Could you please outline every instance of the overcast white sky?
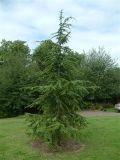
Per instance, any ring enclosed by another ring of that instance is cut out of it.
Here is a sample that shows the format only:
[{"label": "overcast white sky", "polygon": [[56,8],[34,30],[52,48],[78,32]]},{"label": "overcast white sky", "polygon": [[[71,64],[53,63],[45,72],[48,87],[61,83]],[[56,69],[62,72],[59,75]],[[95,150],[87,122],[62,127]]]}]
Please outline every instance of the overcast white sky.
[{"label": "overcast white sky", "polygon": [[72,16],[76,19],[73,23],[71,39],[69,43],[69,46],[80,53],[84,50],[87,51],[92,48],[96,48],[99,46],[103,46],[110,55],[116,60],[120,63],[120,0],[0,0],[0,40],[4,39],[9,40],[14,40],[18,39],[27,41],[31,48],[35,48],[36,42],[34,42],[38,40],[40,41],[45,39],[50,38],[51,33],[56,32],[57,28],[59,12],[63,8],[65,16]]}]

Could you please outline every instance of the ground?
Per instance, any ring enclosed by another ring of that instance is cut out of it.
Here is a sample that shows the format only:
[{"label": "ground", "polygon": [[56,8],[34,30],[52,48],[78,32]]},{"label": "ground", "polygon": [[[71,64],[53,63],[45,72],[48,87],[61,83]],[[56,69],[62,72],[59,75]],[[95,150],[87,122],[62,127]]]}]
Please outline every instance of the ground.
[{"label": "ground", "polygon": [[116,111],[117,112],[108,112],[100,111],[94,110],[96,111],[82,111],[80,114],[84,116],[118,116],[119,115],[120,117],[120,113]]},{"label": "ground", "polygon": [[81,136],[80,143],[85,145],[85,147],[78,151],[70,152],[65,152],[53,154],[41,154],[39,150],[32,147],[30,138],[26,134],[26,129],[25,120],[24,116],[15,118],[1,119],[0,120],[0,160],[118,160],[120,157],[120,151],[119,153],[120,145],[120,115],[119,113],[111,114],[107,113],[102,116],[98,116],[97,112],[90,116],[89,116],[91,113],[84,112],[83,115],[85,115],[88,122],[88,127],[82,131]]}]

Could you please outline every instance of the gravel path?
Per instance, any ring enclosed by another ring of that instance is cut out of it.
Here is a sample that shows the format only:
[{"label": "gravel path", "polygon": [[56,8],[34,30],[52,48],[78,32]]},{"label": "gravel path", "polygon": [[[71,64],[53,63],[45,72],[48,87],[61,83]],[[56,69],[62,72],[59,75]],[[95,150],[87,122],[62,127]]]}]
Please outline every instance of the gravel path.
[{"label": "gravel path", "polygon": [[84,116],[120,116],[120,113],[116,112],[111,112],[97,111],[83,111],[79,113]]}]

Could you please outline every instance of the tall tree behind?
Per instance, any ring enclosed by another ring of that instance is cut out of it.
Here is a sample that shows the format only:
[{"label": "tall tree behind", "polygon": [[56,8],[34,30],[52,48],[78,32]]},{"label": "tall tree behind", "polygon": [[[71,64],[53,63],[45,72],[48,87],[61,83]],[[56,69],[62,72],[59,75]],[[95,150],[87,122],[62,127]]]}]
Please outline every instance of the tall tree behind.
[{"label": "tall tree behind", "polygon": [[23,97],[22,92],[21,94],[20,88],[24,86],[26,82],[27,77],[26,76],[26,71],[29,59],[29,53],[30,51],[28,46],[22,41],[7,41],[3,40],[1,43],[0,50],[0,57],[3,62],[0,67],[0,112],[1,116],[11,116],[19,114],[23,112],[23,107],[25,104],[25,97]]},{"label": "tall tree behind", "polygon": [[[118,67],[118,66],[106,52],[104,49],[105,48],[99,48],[98,50],[94,49],[91,50],[87,56],[86,54],[85,72],[85,76],[84,78],[90,81],[95,84],[99,88],[94,92],[93,97],[93,99],[97,101],[101,100],[102,101],[106,101],[107,99],[109,100],[119,95],[120,95],[119,87],[120,85],[120,73]],[[90,96],[93,94],[89,93],[91,94]]]}]

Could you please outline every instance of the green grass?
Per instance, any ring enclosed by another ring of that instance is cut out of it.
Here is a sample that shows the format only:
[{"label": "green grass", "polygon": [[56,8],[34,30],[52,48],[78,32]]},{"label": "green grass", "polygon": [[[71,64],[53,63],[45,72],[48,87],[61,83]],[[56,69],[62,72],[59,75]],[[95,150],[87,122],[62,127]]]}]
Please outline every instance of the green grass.
[{"label": "green grass", "polygon": [[105,111],[108,112],[117,112],[117,109],[113,108],[106,108]]},{"label": "green grass", "polygon": [[25,121],[24,117],[11,118],[5,119],[0,119],[0,160],[118,160],[120,157],[120,117],[119,115],[117,116],[113,116],[109,117],[107,116],[91,117],[87,118],[87,119],[89,123],[87,128],[82,131],[81,139],[81,143],[86,145],[85,149],[82,150],[78,152],[64,153],[60,153],[45,155],[41,154],[38,150],[32,148],[30,138],[25,134],[26,130]]}]

